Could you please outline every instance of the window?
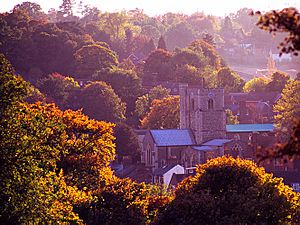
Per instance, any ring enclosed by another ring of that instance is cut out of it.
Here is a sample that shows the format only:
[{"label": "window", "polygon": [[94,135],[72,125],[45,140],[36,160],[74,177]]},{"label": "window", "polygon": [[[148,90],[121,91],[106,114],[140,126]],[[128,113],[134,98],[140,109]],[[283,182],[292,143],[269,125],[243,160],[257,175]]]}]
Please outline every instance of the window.
[{"label": "window", "polygon": [[298,183],[292,183],[292,189],[297,192],[300,192],[300,184]]},{"label": "window", "polygon": [[213,101],[214,100],[210,99],[208,101],[208,109],[213,109]]},{"label": "window", "polygon": [[193,111],[195,108],[195,100],[193,98],[191,101],[191,107]]}]

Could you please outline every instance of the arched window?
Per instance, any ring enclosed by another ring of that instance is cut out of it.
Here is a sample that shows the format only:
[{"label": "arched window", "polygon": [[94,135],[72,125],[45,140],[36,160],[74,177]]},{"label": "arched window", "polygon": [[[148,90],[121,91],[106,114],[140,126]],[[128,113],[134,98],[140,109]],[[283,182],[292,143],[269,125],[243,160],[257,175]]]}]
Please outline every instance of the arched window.
[{"label": "arched window", "polygon": [[208,102],[208,109],[213,109],[213,99],[209,99]]}]

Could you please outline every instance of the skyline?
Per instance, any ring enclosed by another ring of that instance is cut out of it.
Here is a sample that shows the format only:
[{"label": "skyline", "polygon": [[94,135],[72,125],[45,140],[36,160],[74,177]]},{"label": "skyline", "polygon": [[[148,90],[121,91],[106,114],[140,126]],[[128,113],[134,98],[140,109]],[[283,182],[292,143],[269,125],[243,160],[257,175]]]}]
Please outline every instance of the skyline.
[{"label": "skyline", "polygon": [[[252,1],[238,0],[224,1],[220,2],[219,0],[185,0],[184,4],[179,0],[166,0],[162,1],[156,0],[149,1],[147,0],[131,0],[127,1],[121,0],[99,1],[95,0],[83,0],[83,5],[89,5],[97,7],[103,12],[107,11],[112,12],[124,10],[131,10],[136,8],[143,9],[146,14],[153,16],[169,12],[189,14],[189,15],[195,12],[203,12],[208,15],[225,16],[236,12],[242,8],[251,8],[255,10],[266,11],[280,9],[293,6],[299,9],[300,7],[300,1],[294,0],[250,0]],[[58,9],[62,2],[62,0],[43,1],[44,0],[35,0],[29,2],[34,2],[40,4],[44,11],[47,12],[51,8]],[[13,9],[14,5],[20,4],[25,1],[19,0],[4,0],[4,4],[0,5],[0,12],[7,12]]]}]

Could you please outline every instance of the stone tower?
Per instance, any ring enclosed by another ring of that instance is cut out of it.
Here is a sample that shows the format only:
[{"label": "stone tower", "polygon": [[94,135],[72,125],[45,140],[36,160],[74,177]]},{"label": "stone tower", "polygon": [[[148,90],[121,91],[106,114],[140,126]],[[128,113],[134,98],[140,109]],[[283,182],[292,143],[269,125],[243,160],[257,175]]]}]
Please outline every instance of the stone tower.
[{"label": "stone tower", "polygon": [[187,128],[193,131],[197,144],[200,144],[211,139],[222,138],[226,138],[226,116],[224,106],[224,89],[207,89],[202,86],[190,86],[187,84],[180,84],[179,88],[180,100],[180,128],[185,129]]}]

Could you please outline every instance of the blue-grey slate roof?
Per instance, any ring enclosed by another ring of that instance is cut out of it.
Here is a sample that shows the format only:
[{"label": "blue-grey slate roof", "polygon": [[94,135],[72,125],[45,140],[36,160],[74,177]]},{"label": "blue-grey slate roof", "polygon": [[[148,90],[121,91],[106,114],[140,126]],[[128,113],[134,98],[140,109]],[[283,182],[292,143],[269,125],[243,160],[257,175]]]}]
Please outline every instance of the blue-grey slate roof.
[{"label": "blue-grey slate roof", "polygon": [[269,132],[274,131],[275,127],[274,124],[236,124],[232,125],[226,125],[226,131],[229,132]]},{"label": "blue-grey slate roof", "polygon": [[193,146],[192,148],[198,151],[209,151],[216,150],[216,148],[212,146]]},{"label": "blue-grey slate roof", "polygon": [[157,146],[162,146],[160,147],[167,146],[181,146],[194,145],[195,141],[193,136],[190,130],[186,129],[165,129],[163,130],[150,130],[150,132]]},{"label": "blue-grey slate roof", "polygon": [[202,143],[202,145],[207,146],[222,146],[226,143],[233,141],[229,139],[214,139],[209,141],[208,141],[204,143]]}]

